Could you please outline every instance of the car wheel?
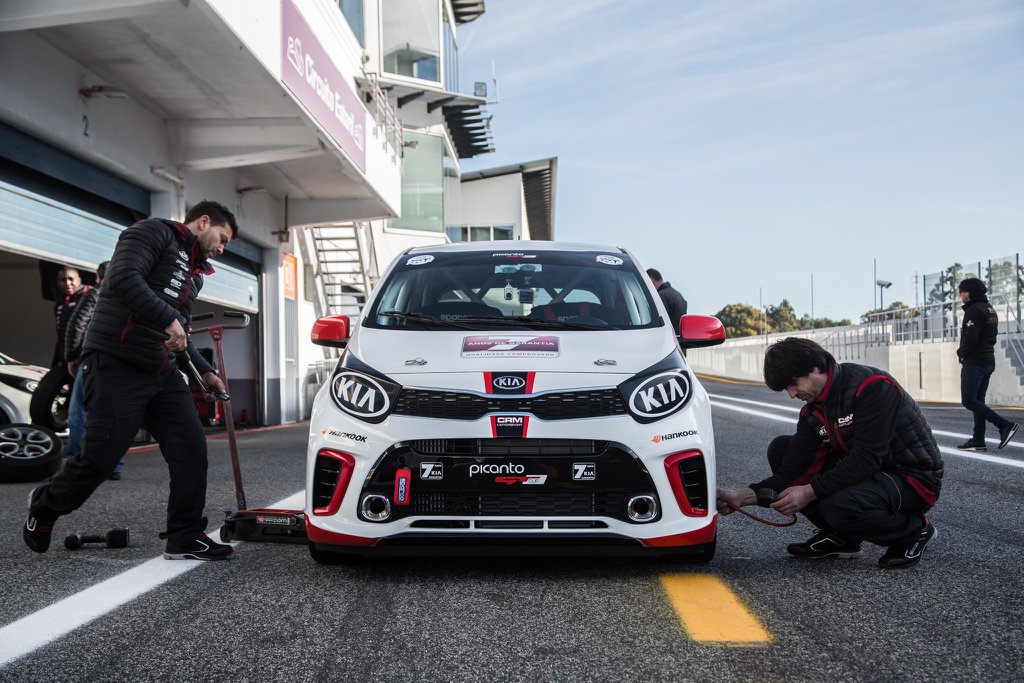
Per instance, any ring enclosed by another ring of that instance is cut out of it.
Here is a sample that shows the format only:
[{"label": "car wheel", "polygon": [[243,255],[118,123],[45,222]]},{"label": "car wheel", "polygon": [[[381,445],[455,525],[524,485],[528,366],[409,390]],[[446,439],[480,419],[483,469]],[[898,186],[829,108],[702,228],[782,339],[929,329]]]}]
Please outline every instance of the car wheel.
[{"label": "car wheel", "polygon": [[710,543],[690,547],[687,551],[665,557],[666,560],[672,563],[683,564],[706,564],[711,562],[715,555],[717,540],[717,533],[715,537]]},{"label": "car wheel", "polygon": [[313,542],[309,542],[308,546],[310,555],[318,564],[329,565],[343,565],[360,564],[364,559],[363,557],[321,550],[317,548]]},{"label": "car wheel", "polygon": [[63,367],[54,367],[39,380],[36,390],[33,392],[30,404],[30,416],[33,424],[57,431],[64,431],[67,427],[71,388],[70,383],[72,379]]},{"label": "car wheel", "polygon": [[16,423],[0,427],[0,482],[35,482],[51,476],[59,467],[64,445],[52,430],[37,425],[20,423]]}]

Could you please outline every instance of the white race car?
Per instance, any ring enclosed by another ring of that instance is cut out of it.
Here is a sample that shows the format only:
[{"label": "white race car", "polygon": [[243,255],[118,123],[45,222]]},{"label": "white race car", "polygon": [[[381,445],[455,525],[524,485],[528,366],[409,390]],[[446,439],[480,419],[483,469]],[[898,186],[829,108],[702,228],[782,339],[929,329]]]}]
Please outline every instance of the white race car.
[{"label": "white race car", "polygon": [[330,380],[321,388],[314,403],[309,438],[304,515],[311,556],[325,563],[353,554],[511,554],[520,553],[680,554],[701,562],[713,558],[716,536],[714,440],[709,399],[679,349],[720,343],[726,336],[715,317],[687,316],[670,322],[650,281],[630,253],[618,248],[550,242],[468,242],[407,250],[390,265],[357,321],[338,315],[317,320],[312,335],[313,343],[346,348]]}]

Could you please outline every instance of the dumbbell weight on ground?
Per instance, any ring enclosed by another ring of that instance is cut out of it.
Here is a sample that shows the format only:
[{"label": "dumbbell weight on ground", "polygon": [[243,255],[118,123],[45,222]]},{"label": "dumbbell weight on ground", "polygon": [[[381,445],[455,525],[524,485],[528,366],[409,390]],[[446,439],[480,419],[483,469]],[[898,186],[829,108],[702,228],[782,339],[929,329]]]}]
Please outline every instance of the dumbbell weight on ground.
[{"label": "dumbbell weight on ground", "polygon": [[67,536],[64,541],[65,548],[69,550],[77,550],[87,543],[97,543],[105,545],[108,548],[124,548],[128,546],[129,538],[129,529],[125,528],[117,528],[109,531],[103,535],[86,535],[79,532]]}]

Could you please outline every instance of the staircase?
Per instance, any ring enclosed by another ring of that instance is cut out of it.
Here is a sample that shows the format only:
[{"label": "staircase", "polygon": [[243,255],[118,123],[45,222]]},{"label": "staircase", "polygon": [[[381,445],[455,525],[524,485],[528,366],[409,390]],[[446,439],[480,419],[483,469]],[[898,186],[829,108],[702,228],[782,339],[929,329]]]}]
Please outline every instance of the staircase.
[{"label": "staircase", "polygon": [[1007,338],[1000,341],[1000,345],[1013,368],[1014,372],[1024,385],[1024,339],[1019,334]]},{"label": "staircase", "polygon": [[[319,315],[348,315],[354,317],[360,315],[370,289],[377,279],[372,257],[372,243],[365,234],[366,226],[362,224],[350,223],[309,228],[317,264],[315,272],[318,287],[323,297],[323,308]],[[366,263],[371,263],[372,272],[368,272]]]}]

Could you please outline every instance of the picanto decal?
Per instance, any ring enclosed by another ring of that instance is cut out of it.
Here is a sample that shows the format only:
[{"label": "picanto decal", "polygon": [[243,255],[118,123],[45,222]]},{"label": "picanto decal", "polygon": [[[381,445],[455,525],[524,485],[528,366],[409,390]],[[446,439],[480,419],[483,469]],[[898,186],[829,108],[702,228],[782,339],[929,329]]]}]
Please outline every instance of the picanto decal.
[{"label": "picanto decal", "polygon": [[500,358],[518,358],[559,357],[559,338],[555,336],[534,336],[518,335],[516,336],[472,336],[463,338],[461,356],[465,358],[483,357]]},{"label": "picanto decal", "polygon": [[534,378],[536,373],[532,372],[484,372],[484,391],[489,394],[528,394],[533,393]]},{"label": "picanto decal", "polygon": [[529,416],[523,415],[496,415],[491,416],[492,436],[496,438],[525,438],[527,434],[529,420]]},{"label": "picanto decal", "polygon": [[499,253],[493,253],[492,257],[508,258],[521,259],[533,259],[538,256],[535,254],[527,254],[519,252],[503,252]]},{"label": "picanto decal", "polygon": [[547,475],[521,475],[517,476],[501,476],[495,477],[495,482],[508,485],[542,485],[546,483]]},{"label": "picanto decal", "polygon": [[335,376],[332,385],[332,390],[336,399],[343,410],[357,416],[368,418],[378,417],[387,413],[390,408],[390,398],[381,384],[371,377],[362,374],[350,372],[341,372]]}]

